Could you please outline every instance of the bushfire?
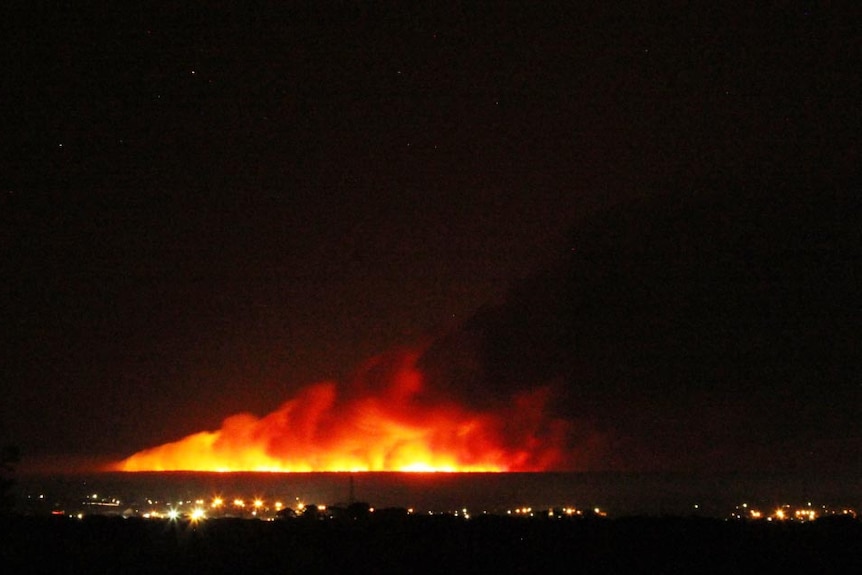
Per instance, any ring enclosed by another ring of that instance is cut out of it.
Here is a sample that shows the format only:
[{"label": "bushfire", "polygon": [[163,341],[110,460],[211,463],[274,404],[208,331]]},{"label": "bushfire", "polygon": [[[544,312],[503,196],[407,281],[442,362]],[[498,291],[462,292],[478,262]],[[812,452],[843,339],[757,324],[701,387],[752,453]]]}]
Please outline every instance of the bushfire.
[{"label": "bushfire", "polygon": [[248,471],[263,472],[359,471],[476,472],[541,471],[555,468],[564,462],[568,423],[546,415],[551,395],[549,387],[539,387],[515,395],[496,408],[474,409],[431,394],[416,363],[420,354],[412,350],[373,360],[345,387],[328,381],[308,386],[262,419],[246,412],[226,418],[219,430],[198,432],[171,443],[145,449],[111,466],[119,471]]}]

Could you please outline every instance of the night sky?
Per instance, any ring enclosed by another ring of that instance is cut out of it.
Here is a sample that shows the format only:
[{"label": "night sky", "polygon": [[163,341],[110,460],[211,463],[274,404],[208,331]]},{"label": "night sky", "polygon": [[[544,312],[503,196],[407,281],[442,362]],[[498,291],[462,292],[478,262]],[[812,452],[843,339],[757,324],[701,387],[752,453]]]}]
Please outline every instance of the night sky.
[{"label": "night sky", "polygon": [[471,405],[503,401],[509,390],[551,383],[562,391],[558,414],[572,421],[582,469],[768,470],[816,465],[835,471],[862,472],[859,289],[861,215],[852,203],[858,174],[860,124],[857,22],[817,3],[787,2],[765,9],[608,7],[607,3],[495,3],[438,10],[266,2],[254,6],[226,1],[204,3],[143,2],[133,7],[48,1],[10,12],[3,37],[0,235],[3,439],[21,447],[25,462],[115,458],[204,429],[239,411],[266,414],[306,384],[332,378],[344,381],[364,360],[402,345],[430,345],[422,363],[435,387]]}]

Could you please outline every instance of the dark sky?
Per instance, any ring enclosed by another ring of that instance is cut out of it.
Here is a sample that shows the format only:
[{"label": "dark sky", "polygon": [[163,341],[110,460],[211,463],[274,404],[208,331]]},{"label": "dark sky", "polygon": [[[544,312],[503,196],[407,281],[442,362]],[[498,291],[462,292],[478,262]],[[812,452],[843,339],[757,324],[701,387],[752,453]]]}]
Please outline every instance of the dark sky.
[{"label": "dark sky", "polygon": [[[518,286],[538,284],[539,301],[554,270],[581,269],[568,259],[579,229],[612,238],[649,227],[655,213],[666,213],[667,195],[687,197],[704,188],[743,214],[748,195],[795,203],[812,193],[847,194],[859,160],[859,76],[852,59],[853,20],[812,3],[784,3],[768,9],[617,9],[601,3],[507,3],[434,10],[395,8],[323,8],[317,3],[268,2],[252,7],[222,0],[204,5],[150,2],[131,8],[41,2],[9,16],[3,43],[2,229],[3,427],[26,456],[114,457],[217,425],[236,411],[268,412],[307,382],[344,377],[371,355],[454,330],[479,317],[546,317],[518,311]],[[607,391],[621,381],[594,376],[620,343],[602,332],[588,355],[571,352],[574,339],[554,336],[548,355],[560,368],[537,372],[526,359],[521,370],[532,378],[563,377],[575,391],[575,366],[587,375],[601,430],[624,397]],[[844,399],[859,408],[858,370],[845,366],[838,384]],[[520,333],[498,318],[489,341],[504,342]],[[632,285],[643,271],[624,259],[617,270]],[[832,206],[815,225],[827,230],[844,210]],[[642,444],[630,458],[618,467],[647,465]],[[829,273],[849,262],[846,251],[830,259]],[[595,303],[589,325],[597,326],[605,301]],[[553,311],[564,296],[549,294],[545,308]],[[731,434],[723,453],[746,439]],[[671,400],[649,409],[678,411]],[[566,306],[570,326],[581,320]],[[675,467],[666,453],[658,466]]]}]

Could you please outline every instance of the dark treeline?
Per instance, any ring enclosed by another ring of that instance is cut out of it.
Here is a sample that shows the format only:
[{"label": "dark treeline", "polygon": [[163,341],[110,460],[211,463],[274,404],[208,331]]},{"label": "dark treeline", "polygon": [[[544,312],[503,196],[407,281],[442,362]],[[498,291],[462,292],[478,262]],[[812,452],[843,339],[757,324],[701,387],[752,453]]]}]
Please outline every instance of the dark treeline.
[{"label": "dark treeline", "polygon": [[358,572],[390,573],[515,572],[629,573],[634,572],[780,572],[785,570],[814,569],[821,573],[862,568],[862,523],[855,520],[823,519],[808,523],[737,522],[697,518],[647,517],[577,520],[528,520],[499,516],[482,516],[466,521],[448,515],[399,517],[361,521],[274,521],[223,519],[189,523],[91,516],[81,520],[45,517],[19,517],[5,521],[0,549],[3,566],[22,573],[321,573]]}]

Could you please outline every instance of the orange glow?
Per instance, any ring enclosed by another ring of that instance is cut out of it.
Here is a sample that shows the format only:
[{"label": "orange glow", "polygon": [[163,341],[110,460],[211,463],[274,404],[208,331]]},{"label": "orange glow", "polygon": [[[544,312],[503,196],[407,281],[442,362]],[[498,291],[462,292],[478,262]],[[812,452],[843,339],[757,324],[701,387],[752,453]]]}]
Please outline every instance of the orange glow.
[{"label": "orange glow", "polygon": [[568,427],[564,421],[546,416],[546,408],[551,398],[550,388],[536,388],[510,398],[501,408],[478,410],[437,398],[426,386],[422,375],[415,364],[420,353],[400,353],[392,367],[379,357],[347,387],[341,389],[333,382],[316,383],[303,389],[275,411],[261,418],[244,412],[225,419],[220,430],[197,432],[178,441],[143,450],[111,467],[121,471],[253,471],[292,472],[333,471],[495,472],[514,471],[541,471],[563,465]]}]

